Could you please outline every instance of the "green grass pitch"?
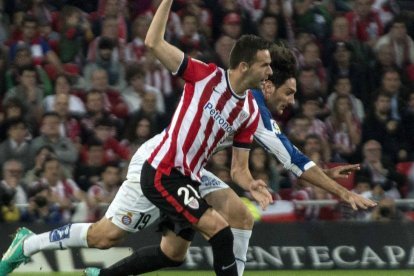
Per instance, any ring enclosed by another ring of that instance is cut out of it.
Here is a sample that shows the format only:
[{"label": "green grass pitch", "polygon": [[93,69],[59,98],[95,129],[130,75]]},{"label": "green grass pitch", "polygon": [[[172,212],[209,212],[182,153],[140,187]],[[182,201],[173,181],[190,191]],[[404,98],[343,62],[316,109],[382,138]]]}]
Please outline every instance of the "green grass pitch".
[{"label": "green grass pitch", "polygon": [[[299,270],[295,271],[289,270],[276,270],[272,271],[245,271],[244,275],[247,276],[305,276],[349,276],[353,275],[364,276],[386,276],[413,275],[414,271],[412,270],[342,270]],[[161,271],[144,274],[150,276],[189,276],[193,275],[200,276],[212,276],[215,274],[210,271]],[[84,274],[82,272],[72,273],[65,273],[13,273],[12,276],[79,276]]]}]

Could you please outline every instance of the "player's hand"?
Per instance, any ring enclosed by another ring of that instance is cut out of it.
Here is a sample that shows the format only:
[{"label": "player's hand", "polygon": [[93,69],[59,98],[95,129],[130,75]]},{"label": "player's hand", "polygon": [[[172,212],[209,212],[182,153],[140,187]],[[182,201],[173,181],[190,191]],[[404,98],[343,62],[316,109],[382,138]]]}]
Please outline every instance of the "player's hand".
[{"label": "player's hand", "polygon": [[325,172],[331,179],[335,179],[348,178],[348,177],[351,173],[355,171],[360,170],[360,164],[351,164],[349,165],[343,165],[332,168],[325,170]]},{"label": "player's hand", "polygon": [[272,196],[268,189],[267,185],[266,184],[263,180],[257,179],[259,180],[255,180],[251,183],[249,191],[254,199],[258,202],[263,210],[271,203],[273,202]]},{"label": "player's hand", "polygon": [[366,209],[374,207],[378,204],[377,203],[369,199],[363,197],[355,193],[350,191],[345,191],[347,192],[342,195],[342,200],[350,204],[352,208],[352,209],[356,210],[361,209]]}]

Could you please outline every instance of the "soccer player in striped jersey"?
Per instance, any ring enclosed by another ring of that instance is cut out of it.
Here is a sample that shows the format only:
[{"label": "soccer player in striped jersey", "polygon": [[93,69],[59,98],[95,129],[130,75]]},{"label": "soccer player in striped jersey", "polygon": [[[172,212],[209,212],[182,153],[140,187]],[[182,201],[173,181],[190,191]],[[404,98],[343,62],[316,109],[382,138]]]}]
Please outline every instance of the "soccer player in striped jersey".
[{"label": "soccer player in striped jersey", "polygon": [[[158,210],[142,193],[140,186],[140,178],[142,165],[152,151],[160,142],[162,138],[162,133],[143,145],[134,156],[129,167],[127,178],[108,210],[104,218],[95,224],[81,223],[72,224],[39,235],[35,235],[27,229],[21,229],[12,244],[10,252],[15,252],[12,259],[7,253],[0,264],[0,272],[4,271],[8,273],[38,251],[82,247],[108,248],[116,245],[128,233],[138,232],[156,220],[159,216]],[[253,136],[283,163],[286,168],[291,170],[301,177],[305,177],[310,182],[336,194],[341,194],[341,198],[353,205],[363,208],[373,203],[362,201],[325,176],[322,171],[298,151],[279,131],[276,124],[272,119],[264,101],[268,102],[275,111],[282,112],[285,107],[293,103],[296,86],[294,65],[295,59],[287,49],[272,48],[272,62],[274,73],[270,80],[274,83],[267,82],[262,97],[259,90],[254,93],[258,100],[261,117],[258,128]],[[222,214],[231,225],[234,236],[234,252],[237,259],[238,274],[242,275],[248,247],[248,243],[253,225],[253,218],[237,196],[227,185],[209,172],[203,171],[201,179],[200,195],[206,198],[207,202]],[[86,275],[125,275],[138,273],[136,268],[148,259],[141,259],[141,253],[148,253],[148,248],[144,248],[140,251],[136,252],[122,263],[101,272],[96,268],[88,268]],[[350,170],[354,169],[355,165],[351,165],[332,169],[326,173],[332,177],[338,177]],[[149,251],[157,253],[156,250]]]}]

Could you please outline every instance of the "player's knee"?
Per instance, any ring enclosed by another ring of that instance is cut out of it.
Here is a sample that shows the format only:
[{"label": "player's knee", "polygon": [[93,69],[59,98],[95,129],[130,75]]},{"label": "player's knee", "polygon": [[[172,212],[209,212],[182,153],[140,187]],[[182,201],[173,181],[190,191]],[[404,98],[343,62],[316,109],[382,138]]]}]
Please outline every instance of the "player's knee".
[{"label": "player's knee", "polygon": [[187,250],[181,250],[178,248],[171,247],[167,248],[163,247],[165,248],[162,248],[162,251],[166,258],[168,258],[172,262],[176,262],[178,266],[185,261],[186,256],[187,254]]},{"label": "player's knee", "polygon": [[242,212],[239,214],[241,214],[240,219],[242,225],[242,229],[245,229],[249,230],[253,228],[254,224],[254,220],[253,216],[250,211],[246,208],[244,208]]}]

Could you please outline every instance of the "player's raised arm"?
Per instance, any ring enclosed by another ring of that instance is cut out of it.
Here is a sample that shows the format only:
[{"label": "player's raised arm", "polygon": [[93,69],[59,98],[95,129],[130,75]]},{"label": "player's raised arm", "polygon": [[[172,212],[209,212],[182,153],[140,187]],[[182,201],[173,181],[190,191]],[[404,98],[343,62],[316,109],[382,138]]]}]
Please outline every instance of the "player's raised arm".
[{"label": "player's raised arm", "polygon": [[145,44],[147,48],[151,50],[155,57],[159,59],[162,64],[169,70],[172,72],[177,72],[180,65],[184,57],[184,53],[180,50],[166,41],[164,38],[167,24],[171,7],[173,0],[163,0],[159,6],[156,12],[148,30],[145,40]]}]

